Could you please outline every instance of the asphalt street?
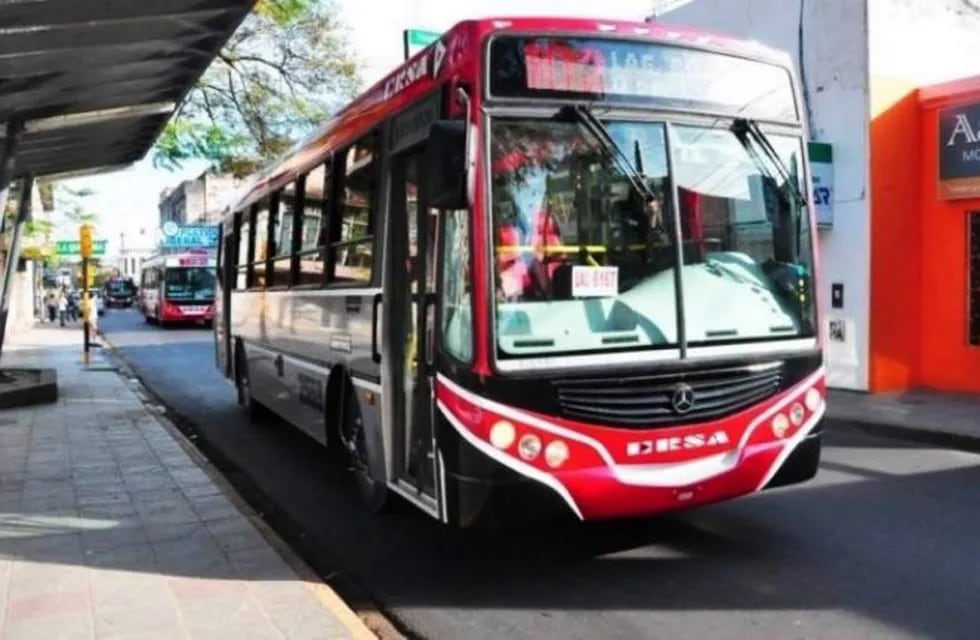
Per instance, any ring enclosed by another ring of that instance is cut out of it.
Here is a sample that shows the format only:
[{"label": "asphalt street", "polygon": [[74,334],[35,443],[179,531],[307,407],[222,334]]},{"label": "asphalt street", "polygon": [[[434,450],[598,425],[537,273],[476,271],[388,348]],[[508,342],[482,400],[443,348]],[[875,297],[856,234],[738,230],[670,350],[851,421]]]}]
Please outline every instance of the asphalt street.
[{"label": "asphalt street", "polygon": [[452,531],[407,507],[379,517],[361,507],[345,471],[330,466],[314,442],[275,419],[253,425],[236,404],[234,388],[215,370],[213,333],[202,328],[168,329],[145,325],[136,311],[109,310],[99,323],[118,353],[159,399],[183,419],[181,426],[282,534],[358,608],[367,593],[407,635],[431,639],[606,638],[977,638],[980,630],[980,456],[872,438],[829,428],[821,471],[812,482],[674,516],[631,522],[540,528],[490,535]]}]

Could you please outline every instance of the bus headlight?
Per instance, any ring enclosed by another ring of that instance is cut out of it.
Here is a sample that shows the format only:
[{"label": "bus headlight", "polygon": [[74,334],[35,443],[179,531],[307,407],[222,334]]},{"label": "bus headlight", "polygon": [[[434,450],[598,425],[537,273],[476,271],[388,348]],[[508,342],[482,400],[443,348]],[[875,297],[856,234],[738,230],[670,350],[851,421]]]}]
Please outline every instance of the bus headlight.
[{"label": "bus headlight", "polygon": [[518,446],[518,451],[521,457],[526,460],[531,461],[537,458],[541,451],[542,445],[540,438],[533,434],[526,434],[520,440]]},{"label": "bus headlight", "polygon": [[805,417],[805,411],[802,405],[798,402],[792,405],[790,412],[790,420],[794,426],[799,426],[802,424]]},{"label": "bus headlight", "polygon": [[510,447],[513,443],[516,437],[516,431],[513,424],[505,420],[497,421],[491,428],[490,433],[490,441],[493,446],[499,449],[504,450]]},{"label": "bus headlight", "polygon": [[771,426],[773,434],[778,438],[783,438],[787,432],[790,425],[789,420],[784,414],[780,413],[773,419]]},{"label": "bus headlight", "polygon": [[555,440],[548,444],[544,454],[545,460],[549,467],[557,469],[563,465],[568,459],[570,454],[567,444],[561,440]]},{"label": "bus headlight", "polygon": [[816,388],[812,388],[807,391],[805,398],[805,403],[808,410],[812,412],[816,411],[821,401],[821,394]]}]

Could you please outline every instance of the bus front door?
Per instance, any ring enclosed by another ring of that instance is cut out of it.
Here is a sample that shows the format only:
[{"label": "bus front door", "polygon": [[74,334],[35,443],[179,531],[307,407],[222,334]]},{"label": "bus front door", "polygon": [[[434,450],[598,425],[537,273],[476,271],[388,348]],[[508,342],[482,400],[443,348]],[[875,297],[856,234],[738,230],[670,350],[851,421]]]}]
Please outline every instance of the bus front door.
[{"label": "bus front door", "polygon": [[435,515],[439,515],[432,422],[435,339],[435,312],[437,228],[436,211],[426,207],[420,196],[420,173],[423,169],[422,152],[417,149],[392,157],[392,214],[389,218],[390,229],[389,240],[390,269],[384,294],[389,362],[381,365],[388,369],[392,393],[386,392],[388,424],[391,428],[392,462],[395,482],[401,493]]}]

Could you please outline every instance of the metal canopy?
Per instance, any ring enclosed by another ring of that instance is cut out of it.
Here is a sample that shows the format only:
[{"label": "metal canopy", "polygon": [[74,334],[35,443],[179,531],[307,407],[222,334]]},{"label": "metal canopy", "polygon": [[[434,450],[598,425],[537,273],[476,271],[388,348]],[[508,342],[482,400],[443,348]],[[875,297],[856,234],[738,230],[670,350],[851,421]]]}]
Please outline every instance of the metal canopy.
[{"label": "metal canopy", "polygon": [[6,179],[81,172],[129,165],[145,156],[173,112],[253,6],[255,0],[0,0],[0,122],[14,127],[0,126],[0,139],[18,130],[13,171]]}]

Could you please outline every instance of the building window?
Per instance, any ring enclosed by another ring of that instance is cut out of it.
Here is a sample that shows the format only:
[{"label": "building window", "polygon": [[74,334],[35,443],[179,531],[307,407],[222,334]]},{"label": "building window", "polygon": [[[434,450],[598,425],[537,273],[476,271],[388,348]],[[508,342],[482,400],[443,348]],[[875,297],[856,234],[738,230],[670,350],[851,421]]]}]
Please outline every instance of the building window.
[{"label": "building window", "polygon": [[373,263],[374,223],[373,208],[376,174],[376,137],[372,135],[348,149],[345,154],[343,182],[339,207],[339,228],[333,231],[336,240],[332,243],[333,275],[336,281],[351,284],[368,284],[371,280]]},{"label": "building window", "polygon": [[332,174],[329,161],[312,170],[303,181],[302,215],[299,221],[300,226],[299,233],[297,284],[323,286],[325,279],[324,267],[326,250],[325,246],[326,230],[325,221],[328,215],[329,184]]},{"label": "building window", "polygon": [[968,279],[969,295],[968,302],[969,344],[973,346],[980,346],[980,210],[969,214],[968,246],[969,252],[968,260],[969,266],[969,275]]}]

